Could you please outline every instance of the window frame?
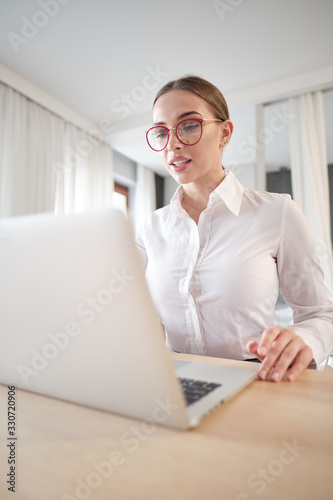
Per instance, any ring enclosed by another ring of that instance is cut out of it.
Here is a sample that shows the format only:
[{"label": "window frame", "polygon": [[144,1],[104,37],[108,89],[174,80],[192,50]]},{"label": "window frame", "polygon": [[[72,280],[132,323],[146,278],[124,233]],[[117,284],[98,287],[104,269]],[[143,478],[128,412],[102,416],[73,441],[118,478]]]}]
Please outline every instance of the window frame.
[{"label": "window frame", "polygon": [[129,188],[125,185],[115,181],[114,184],[114,191],[126,197],[126,209],[129,210]]}]

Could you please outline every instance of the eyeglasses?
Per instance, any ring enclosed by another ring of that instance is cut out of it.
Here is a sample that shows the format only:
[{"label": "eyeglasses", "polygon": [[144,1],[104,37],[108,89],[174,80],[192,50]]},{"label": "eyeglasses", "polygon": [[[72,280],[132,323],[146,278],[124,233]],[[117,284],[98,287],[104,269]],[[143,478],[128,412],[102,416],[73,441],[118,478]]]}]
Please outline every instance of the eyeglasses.
[{"label": "eyeglasses", "polygon": [[225,120],[213,119],[206,119],[204,118],[200,119],[197,118],[193,119],[186,119],[177,124],[177,126],[170,129],[164,126],[152,126],[146,133],[146,140],[151,149],[158,152],[162,151],[167,147],[170,137],[171,130],[175,130],[176,136],[177,138],[182,144],[190,146],[197,144],[200,140],[202,136],[202,124],[207,121],[222,122]]}]

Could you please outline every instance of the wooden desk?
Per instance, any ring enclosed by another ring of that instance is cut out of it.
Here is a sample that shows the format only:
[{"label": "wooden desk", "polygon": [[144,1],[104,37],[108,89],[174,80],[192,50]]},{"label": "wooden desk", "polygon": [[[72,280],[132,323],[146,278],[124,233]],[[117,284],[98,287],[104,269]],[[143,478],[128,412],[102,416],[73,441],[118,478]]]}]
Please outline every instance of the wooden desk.
[{"label": "wooden desk", "polygon": [[[307,369],[295,383],[275,383],[256,381],[206,419],[196,430],[182,432],[162,427],[154,427],[135,420],[17,390],[17,416],[18,437],[16,449],[18,463],[15,494],[7,491],[6,476],[8,471],[7,424],[7,387],[0,386],[0,498],[20,500],[71,500],[75,499],[106,500],[249,500],[261,499],[278,500],[316,500],[333,499],[333,372],[318,372]],[[216,363],[236,365],[242,362],[215,359]],[[173,355],[180,358],[206,359],[196,356]]]}]

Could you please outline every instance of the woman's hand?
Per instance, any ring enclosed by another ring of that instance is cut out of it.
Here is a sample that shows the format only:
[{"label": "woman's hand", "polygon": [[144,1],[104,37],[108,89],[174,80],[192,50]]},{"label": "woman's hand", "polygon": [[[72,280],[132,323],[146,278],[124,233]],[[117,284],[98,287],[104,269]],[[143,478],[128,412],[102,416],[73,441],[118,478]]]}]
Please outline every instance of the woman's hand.
[{"label": "woman's hand", "polygon": [[291,381],[295,380],[303,370],[307,368],[313,359],[313,353],[311,348],[296,334],[292,328],[283,328],[279,326],[273,326],[264,331],[260,342],[251,341],[246,345],[249,352],[255,354],[262,362],[257,376],[262,380],[269,380],[278,382],[285,376],[286,380]]}]

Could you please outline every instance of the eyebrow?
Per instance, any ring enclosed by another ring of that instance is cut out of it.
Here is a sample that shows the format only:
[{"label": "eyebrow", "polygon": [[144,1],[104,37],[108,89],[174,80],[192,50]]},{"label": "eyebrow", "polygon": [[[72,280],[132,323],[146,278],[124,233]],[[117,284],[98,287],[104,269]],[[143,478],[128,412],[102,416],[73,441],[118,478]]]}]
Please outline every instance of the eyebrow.
[{"label": "eyebrow", "polygon": [[[191,111],[183,113],[177,117],[177,120],[182,120],[182,119],[187,117],[188,116],[195,114],[202,116],[201,113],[194,111]],[[165,125],[165,122],[157,122],[153,123],[153,126],[164,125]]]}]

